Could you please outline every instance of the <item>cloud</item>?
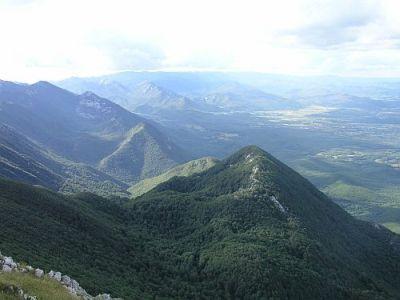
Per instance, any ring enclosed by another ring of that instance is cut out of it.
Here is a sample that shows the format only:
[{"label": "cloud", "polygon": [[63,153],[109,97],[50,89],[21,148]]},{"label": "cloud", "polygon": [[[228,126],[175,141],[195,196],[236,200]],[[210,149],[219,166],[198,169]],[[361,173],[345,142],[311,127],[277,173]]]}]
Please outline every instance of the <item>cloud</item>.
[{"label": "cloud", "polygon": [[306,2],[303,9],[308,19],[303,23],[290,30],[280,32],[286,34],[295,37],[296,41],[303,45],[318,48],[326,48],[342,46],[342,45],[356,42],[364,32],[365,28],[379,20],[380,16],[380,2],[374,0],[348,1],[336,0],[338,1],[318,1]]},{"label": "cloud", "polygon": [[166,58],[165,54],[161,48],[153,44],[152,42],[140,41],[118,34],[99,32],[94,32],[88,37],[89,45],[95,47],[109,59],[112,70],[126,70],[130,69],[139,70],[148,70],[163,68],[163,63]]},{"label": "cloud", "polygon": [[382,75],[386,72],[386,76],[400,76],[400,62],[398,55],[400,43],[400,19],[398,15],[400,4],[397,0],[286,0],[275,1],[255,0],[204,0],[200,2],[195,0],[105,0],[99,1],[58,0],[6,0],[0,2],[0,35],[2,43],[0,50],[0,78],[32,81],[42,79],[56,79],[69,76],[84,76],[129,69],[142,70],[171,69],[210,69],[256,71],[301,74]]}]

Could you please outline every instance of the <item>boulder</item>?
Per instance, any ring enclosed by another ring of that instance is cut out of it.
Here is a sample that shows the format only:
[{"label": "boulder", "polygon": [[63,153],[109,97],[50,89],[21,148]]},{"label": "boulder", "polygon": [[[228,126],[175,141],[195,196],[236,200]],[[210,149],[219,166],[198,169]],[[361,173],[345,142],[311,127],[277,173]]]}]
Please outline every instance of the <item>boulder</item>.
[{"label": "boulder", "polygon": [[17,268],[17,264],[15,263],[11,257],[4,257],[3,260],[3,264],[8,266],[13,269],[16,268]]},{"label": "boulder", "polygon": [[53,278],[59,282],[61,281],[62,274],[59,272],[55,272]]},{"label": "boulder", "polygon": [[12,268],[11,267],[7,265],[3,265],[2,270],[2,271],[7,273],[8,272],[12,272]]},{"label": "boulder", "polygon": [[40,269],[36,269],[35,272],[35,276],[39,278],[43,277],[44,275],[44,271]]}]

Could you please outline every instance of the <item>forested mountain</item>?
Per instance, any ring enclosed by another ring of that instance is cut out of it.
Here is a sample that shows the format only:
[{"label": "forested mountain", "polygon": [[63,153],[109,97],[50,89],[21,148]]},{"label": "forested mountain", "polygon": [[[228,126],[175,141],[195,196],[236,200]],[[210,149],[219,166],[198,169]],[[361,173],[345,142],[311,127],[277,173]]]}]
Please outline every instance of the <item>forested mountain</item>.
[{"label": "forested mountain", "polygon": [[[160,126],[128,111],[108,100],[89,92],[78,95],[67,91],[46,82],[40,82],[30,85],[0,81],[0,122],[2,134],[0,138],[0,174],[6,177],[65,191],[89,191],[102,193],[109,188],[111,193],[123,191],[126,187],[122,181],[132,182],[145,177],[157,175],[169,168],[186,160],[189,156],[176,146],[166,135]],[[116,173],[112,168],[118,164],[123,165],[133,176],[118,176],[124,171],[120,170]]]},{"label": "forested mountain", "polygon": [[399,237],[379,225],[356,220],[335,204],[305,179],[270,155],[257,147],[246,147],[207,170],[187,177],[173,177],[140,197],[126,202],[116,199],[105,199],[88,194],[67,197],[45,190],[4,180],[0,180],[0,211],[3,229],[0,233],[0,249],[19,260],[46,267],[52,266],[75,277],[93,294],[100,285],[100,290],[130,299],[156,298],[309,299],[397,299],[400,295],[400,258]]}]

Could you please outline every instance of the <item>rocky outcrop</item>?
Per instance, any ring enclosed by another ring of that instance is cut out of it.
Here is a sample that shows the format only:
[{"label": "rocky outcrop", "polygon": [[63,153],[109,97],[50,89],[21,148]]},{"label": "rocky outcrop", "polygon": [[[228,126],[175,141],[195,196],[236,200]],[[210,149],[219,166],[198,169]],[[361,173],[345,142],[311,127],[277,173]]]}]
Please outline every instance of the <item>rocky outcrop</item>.
[{"label": "rocky outcrop", "polygon": [[[79,297],[79,299],[88,300],[117,300],[117,298],[113,298],[108,294],[102,294],[95,296],[93,296],[87,293],[86,290],[81,287],[78,282],[67,275],[52,270],[46,274],[42,269],[36,268],[36,269],[31,266],[27,265],[27,266],[17,263],[11,257],[3,256],[0,251],[0,273],[15,272],[26,273],[30,273],[38,278],[42,278],[46,277],[56,281],[62,285],[72,294]],[[20,299],[29,300],[34,300],[38,299],[34,296],[26,294],[21,288],[13,285],[5,287],[6,291],[5,292],[18,296]]]}]

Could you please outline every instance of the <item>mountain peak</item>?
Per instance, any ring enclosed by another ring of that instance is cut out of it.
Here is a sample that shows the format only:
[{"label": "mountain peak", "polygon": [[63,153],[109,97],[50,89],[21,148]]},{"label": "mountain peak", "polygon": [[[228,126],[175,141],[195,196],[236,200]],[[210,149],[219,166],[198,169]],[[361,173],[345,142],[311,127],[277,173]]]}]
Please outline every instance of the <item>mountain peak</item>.
[{"label": "mountain peak", "polygon": [[230,165],[241,163],[249,164],[253,163],[262,158],[271,158],[272,156],[270,155],[265,151],[259,147],[255,145],[250,145],[242,148],[232,155],[227,159],[227,163]]},{"label": "mountain peak", "polygon": [[153,82],[147,80],[140,83],[136,86],[136,94],[147,97],[151,98],[164,97],[176,97],[177,95],[171,91],[159,86]]},{"label": "mountain peak", "polygon": [[80,96],[85,97],[94,97],[98,98],[100,97],[96,94],[90,91],[85,91],[85,92],[80,95]]},{"label": "mountain peak", "polygon": [[56,86],[47,81],[39,81],[37,82],[32,84],[31,86],[34,87],[56,87]]}]

